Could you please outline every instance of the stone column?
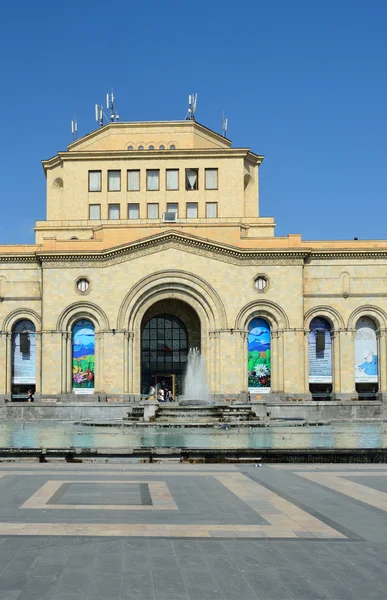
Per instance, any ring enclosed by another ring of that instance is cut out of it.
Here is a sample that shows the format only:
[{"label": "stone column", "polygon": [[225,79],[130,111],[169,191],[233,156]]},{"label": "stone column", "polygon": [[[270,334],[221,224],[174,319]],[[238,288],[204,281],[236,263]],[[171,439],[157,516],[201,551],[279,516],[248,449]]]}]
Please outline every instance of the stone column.
[{"label": "stone column", "polygon": [[340,349],[340,331],[336,330],[331,331],[332,357],[332,386],[333,394],[336,395],[340,393],[341,387],[341,380],[340,357],[341,354]]},{"label": "stone column", "polygon": [[40,396],[42,393],[42,346],[43,348],[42,339],[42,332],[40,331],[35,333],[36,347],[36,362],[35,366],[36,372],[35,395]]},{"label": "stone column", "polygon": [[65,378],[65,393],[72,394],[72,336],[71,332],[68,332],[66,338],[66,350],[67,362]]},{"label": "stone column", "polygon": [[125,342],[126,354],[126,362],[127,360],[126,372],[124,372],[124,377],[125,377],[127,393],[132,394],[134,393],[134,358],[133,354],[134,350],[134,332],[130,331],[127,331],[124,337]]},{"label": "stone column", "polygon": [[221,370],[220,347],[220,335],[219,331],[214,331],[215,343],[215,363],[214,367],[215,369],[215,393],[221,394],[221,391],[222,380],[221,375]]},{"label": "stone column", "polygon": [[94,384],[95,390],[102,391],[102,387],[101,386],[103,379],[101,376],[101,367],[103,362],[103,358],[101,356],[101,338],[103,334],[100,332],[95,332],[94,335]]},{"label": "stone column", "polygon": [[12,380],[12,332],[7,332],[6,337],[6,388],[5,392],[9,400],[11,400]]},{"label": "stone column", "polygon": [[304,362],[304,388],[305,392],[309,393],[309,337],[310,333],[309,330],[304,330],[304,354],[303,358]]},{"label": "stone column", "polygon": [[277,382],[278,386],[278,392],[283,393],[284,391],[284,334],[283,330],[278,330],[278,378]]},{"label": "stone column", "polygon": [[67,391],[68,366],[68,355],[67,351],[68,339],[69,335],[68,332],[61,332],[61,394],[65,394]]},{"label": "stone column", "polygon": [[356,331],[354,330],[348,330],[346,331],[340,331],[340,383],[341,387],[338,392],[340,399],[349,400],[354,397],[357,397],[357,393],[355,390],[355,361],[354,346]]},{"label": "stone column", "polygon": [[241,374],[242,390],[247,392],[248,388],[248,370],[247,355],[248,357],[247,349],[248,331],[240,331],[241,341],[240,345],[241,349],[241,358],[240,362],[241,368]]},{"label": "stone column", "polygon": [[379,396],[382,401],[387,402],[387,343],[386,330],[382,328],[379,333],[378,343],[379,361],[379,365],[378,365],[380,373],[379,376]]},{"label": "stone column", "polygon": [[6,369],[7,361],[7,336],[5,332],[1,332],[0,335],[0,363],[3,367],[0,372],[0,403],[4,400],[6,393],[6,387],[7,373]]},{"label": "stone column", "polygon": [[277,393],[279,389],[279,367],[278,346],[279,348],[278,339],[278,330],[272,330],[271,333],[271,349],[270,347],[271,353],[271,393]]}]

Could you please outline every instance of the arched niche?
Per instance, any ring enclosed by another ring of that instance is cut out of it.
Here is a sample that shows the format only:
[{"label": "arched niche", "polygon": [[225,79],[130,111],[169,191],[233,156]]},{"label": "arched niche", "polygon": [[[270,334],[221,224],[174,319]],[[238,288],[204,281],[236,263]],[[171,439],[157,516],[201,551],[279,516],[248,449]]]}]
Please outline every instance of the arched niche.
[{"label": "arched niche", "polygon": [[377,332],[378,326],[374,319],[367,315],[363,315],[357,319],[355,327],[354,353],[355,355],[355,388],[359,395],[359,400],[375,400],[379,387],[379,361],[378,338]]},{"label": "arched niche", "polygon": [[308,373],[309,389],[314,400],[323,400],[330,399],[333,388],[332,349],[332,339],[331,334],[332,328],[332,324],[326,317],[318,315],[312,318],[309,324],[308,347]]},{"label": "arched niche", "polygon": [[36,330],[35,325],[30,319],[22,318],[12,324],[11,351],[11,392],[13,401],[27,400],[29,390],[34,395],[36,386]]},{"label": "arched niche", "polygon": [[260,317],[253,317],[248,324],[248,389],[252,394],[270,392],[271,388],[271,330],[269,322],[265,319]]},{"label": "arched niche", "polygon": [[95,328],[93,322],[89,319],[83,318],[77,320],[72,324],[71,335],[72,359],[72,391],[76,394],[93,394],[95,387]]}]

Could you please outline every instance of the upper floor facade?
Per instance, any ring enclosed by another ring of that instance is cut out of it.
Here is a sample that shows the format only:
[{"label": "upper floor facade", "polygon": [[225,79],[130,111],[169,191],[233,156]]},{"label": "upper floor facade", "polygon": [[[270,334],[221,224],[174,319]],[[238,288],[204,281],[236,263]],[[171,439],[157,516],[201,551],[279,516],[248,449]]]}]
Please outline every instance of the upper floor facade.
[{"label": "upper floor facade", "polygon": [[67,150],[43,162],[47,183],[47,219],[36,223],[36,240],[39,245],[46,239],[67,240],[94,240],[102,228],[114,229],[126,241],[140,237],[138,227],[146,237],[148,229],[171,227],[206,233],[206,229],[224,225],[233,226],[241,233],[239,226],[256,229],[257,237],[271,237],[274,232],[274,222],[272,218],[259,219],[259,182],[258,169],[264,157],[251,152],[248,148],[232,148],[229,140],[194,121],[171,122],[111,123],[72,143]]}]

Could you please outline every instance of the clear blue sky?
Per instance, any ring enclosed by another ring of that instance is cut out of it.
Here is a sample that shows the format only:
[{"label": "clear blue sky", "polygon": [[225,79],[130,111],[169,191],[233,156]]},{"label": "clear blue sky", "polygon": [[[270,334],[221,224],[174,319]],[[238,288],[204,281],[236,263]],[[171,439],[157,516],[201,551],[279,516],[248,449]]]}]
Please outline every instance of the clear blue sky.
[{"label": "clear blue sky", "polygon": [[387,2],[383,0],[293,0],[247,1],[213,0],[190,2],[163,0],[102,2],[98,0],[68,0],[62,3],[24,0],[0,3],[1,158],[0,163],[1,198],[0,243],[32,243],[34,220],[45,218],[45,177],[40,163],[71,143],[70,121],[76,113],[80,137],[94,129],[94,103],[104,101],[106,93],[113,87],[121,120],[176,120],[185,118],[188,93],[198,92],[197,121],[220,132],[222,109],[229,120],[229,134],[234,146],[246,146],[266,156],[260,171],[260,215],[276,217],[276,234],[302,233],[304,239],[382,239],[387,237],[387,35]]}]

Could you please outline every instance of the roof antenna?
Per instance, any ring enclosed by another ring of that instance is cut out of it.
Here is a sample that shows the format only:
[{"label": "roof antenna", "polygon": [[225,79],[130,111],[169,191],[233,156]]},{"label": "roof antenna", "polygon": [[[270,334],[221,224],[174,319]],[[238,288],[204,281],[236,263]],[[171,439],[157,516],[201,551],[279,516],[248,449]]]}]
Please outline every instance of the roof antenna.
[{"label": "roof antenna", "polygon": [[104,124],[104,116],[103,106],[101,105],[96,104],[95,107],[95,119],[98,124],[102,127]]},{"label": "roof antenna", "polygon": [[108,116],[105,114],[103,105],[95,104],[95,118],[96,122],[100,125],[100,127],[104,126],[104,119],[108,122],[118,122],[120,117],[115,110],[114,99],[114,95],[113,90],[110,94],[106,94],[106,108],[108,112]]},{"label": "roof antenna", "polygon": [[222,127],[223,137],[227,138],[228,120],[228,119],[224,117],[224,113],[222,113]]},{"label": "roof antenna", "polygon": [[197,100],[197,94],[190,94],[189,97],[189,105],[187,113],[186,120],[191,120],[195,121],[195,116]]},{"label": "roof antenna", "polygon": [[119,116],[115,111],[114,100],[114,96],[113,89],[110,94],[106,94],[106,107],[107,109],[110,113],[110,122],[118,122],[120,117]]},{"label": "roof antenna", "polygon": [[77,138],[77,136],[78,124],[76,120],[76,116],[74,114],[74,120],[71,121],[71,129],[74,142]]}]

